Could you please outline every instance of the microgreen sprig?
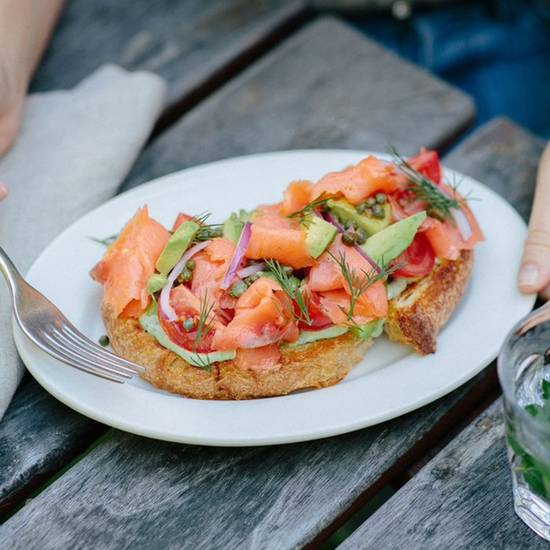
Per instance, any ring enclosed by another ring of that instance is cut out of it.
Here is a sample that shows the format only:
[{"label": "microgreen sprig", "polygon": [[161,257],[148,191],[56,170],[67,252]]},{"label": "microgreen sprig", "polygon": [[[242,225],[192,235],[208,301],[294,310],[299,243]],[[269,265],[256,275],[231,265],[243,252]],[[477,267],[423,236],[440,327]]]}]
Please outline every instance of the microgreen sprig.
[{"label": "microgreen sprig", "polygon": [[89,236],[88,238],[93,241],[106,247],[110,246],[112,244],[118,239],[119,235],[120,234],[116,234],[111,236],[110,236],[103,239],[98,238]]},{"label": "microgreen sprig", "polygon": [[428,204],[428,210],[440,218],[445,219],[451,217],[451,209],[459,209],[460,205],[459,201],[453,198],[447,196],[438,189],[436,185],[416,170],[404,159],[399,154],[393,146],[391,150],[394,164],[408,179],[410,184],[409,189],[420,199]]},{"label": "microgreen sprig", "polygon": [[288,215],[287,217],[293,219],[297,219],[303,224],[307,225],[309,222],[309,218],[314,212],[317,208],[326,204],[330,199],[330,197],[326,197],[323,192],[320,196],[304,206],[303,208],[293,213]]},{"label": "microgreen sprig", "polygon": [[292,313],[296,318],[296,320],[311,325],[312,321],[310,317],[306,300],[299,286],[292,280],[290,275],[285,270],[277,260],[267,259],[265,262],[269,270],[273,275],[285,294],[289,297],[291,301],[297,305],[299,312],[298,316],[293,310]]},{"label": "microgreen sprig", "polygon": [[379,263],[380,272],[376,273],[370,273],[365,270],[361,270],[361,274],[357,274],[350,266],[342,252],[341,251],[339,257],[337,257],[329,251],[329,254],[339,267],[350,294],[350,305],[347,310],[341,306],[340,308],[352,325],[360,329],[360,327],[353,318],[355,313],[355,308],[360,297],[373,285],[379,281],[384,280],[400,267],[396,265],[389,266],[383,262]]},{"label": "microgreen sprig", "polygon": [[193,346],[193,352],[197,354],[195,360],[201,363],[201,368],[210,368],[211,364],[207,356],[204,361],[199,354],[198,349],[204,338],[208,336],[213,329],[212,315],[214,306],[214,302],[209,302],[208,297],[208,292],[205,292],[203,296],[201,297],[199,307],[199,315],[197,321],[197,328],[195,334]]}]

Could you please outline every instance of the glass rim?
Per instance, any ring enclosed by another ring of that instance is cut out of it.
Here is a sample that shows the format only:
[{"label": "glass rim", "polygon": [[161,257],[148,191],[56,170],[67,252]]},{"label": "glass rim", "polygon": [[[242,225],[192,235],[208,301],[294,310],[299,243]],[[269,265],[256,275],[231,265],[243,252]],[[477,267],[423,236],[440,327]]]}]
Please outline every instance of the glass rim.
[{"label": "glass rim", "polygon": [[[506,336],[497,357],[497,374],[502,391],[502,395],[504,400],[523,421],[536,430],[540,430],[550,435],[550,423],[536,417],[528,413],[517,401],[514,390],[514,383],[513,370],[510,366],[510,355],[514,338],[521,337],[521,332],[525,332],[544,322],[550,322],[550,301],[542,306],[534,310],[514,324]],[[550,349],[550,341],[548,346]]]}]

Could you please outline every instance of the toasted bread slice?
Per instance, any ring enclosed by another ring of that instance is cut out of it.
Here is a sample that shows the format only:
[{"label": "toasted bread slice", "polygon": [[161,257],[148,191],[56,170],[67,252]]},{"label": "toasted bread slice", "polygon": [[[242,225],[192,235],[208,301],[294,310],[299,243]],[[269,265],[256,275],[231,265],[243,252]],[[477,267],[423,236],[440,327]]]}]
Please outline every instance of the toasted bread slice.
[{"label": "toasted bread slice", "polygon": [[443,261],[430,275],[408,286],[402,294],[390,301],[388,315],[385,325],[385,330],[390,340],[405,344],[412,347],[420,354],[427,354],[436,352],[436,337],[460,301],[468,284],[473,262],[473,252],[465,249],[457,261]]},{"label": "toasted bread slice", "polygon": [[[350,333],[331,339],[318,341],[295,348],[282,348],[282,367],[277,371],[244,370],[236,365],[235,360],[214,363],[209,371],[191,365],[174,353],[161,346],[153,337],[143,330],[138,320],[117,318],[109,307],[103,307],[103,317],[113,350],[121,356],[147,367],[142,377],[158,388],[193,398],[204,399],[230,399],[234,400],[283,395],[297,390],[330,386],[341,381],[364,356],[373,340],[362,341]],[[470,251],[463,251],[458,261],[444,261],[427,277],[411,285],[398,297],[390,302],[385,328],[390,339],[411,346],[420,354],[435,353],[437,335],[449,318],[460,300],[468,283],[474,254]]]},{"label": "toasted bread slice", "polygon": [[342,380],[362,358],[373,340],[361,341],[350,333],[327,340],[321,340],[295,348],[282,348],[282,365],[279,370],[271,371],[244,370],[236,365],[235,360],[213,363],[210,370],[202,369],[191,365],[174,353],[164,348],[150,335],[144,331],[136,319],[122,319],[115,316],[110,308],[104,307],[102,313],[112,348],[117,354],[148,368],[142,377],[158,388],[190,397],[202,399],[233,400],[282,395],[301,389],[330,386]]}]

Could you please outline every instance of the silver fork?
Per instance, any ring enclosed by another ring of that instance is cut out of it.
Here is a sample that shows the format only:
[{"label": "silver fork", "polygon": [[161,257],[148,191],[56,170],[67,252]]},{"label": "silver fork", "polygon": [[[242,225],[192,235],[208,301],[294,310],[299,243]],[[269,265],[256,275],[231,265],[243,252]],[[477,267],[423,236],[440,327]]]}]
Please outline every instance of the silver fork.
[{"label": "silver fork", "polygon": [[136,373],[144,371],[143,367],[120,357],[95,343],[80,332],[61,312],[53,303],[25,281],[3,249],[0,246],[0,272],[4,275],[10,290],[15,318],[23,333],[41,349],[54,358],[70,366],[109,380],[122,383],[129,379]]}]

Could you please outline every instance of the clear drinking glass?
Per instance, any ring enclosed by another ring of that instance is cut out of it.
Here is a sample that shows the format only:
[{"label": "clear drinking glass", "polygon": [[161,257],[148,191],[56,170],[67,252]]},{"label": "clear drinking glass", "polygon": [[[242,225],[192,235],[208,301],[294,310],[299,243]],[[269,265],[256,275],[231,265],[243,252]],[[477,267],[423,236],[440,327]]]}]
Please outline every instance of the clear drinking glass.
[{"label": "clear drinking glass", "polygon": [[543,306],[519,322],[506,338],[498,358],[498,374],[503,393],[507,449],[512,472],[514,505],[516,513],[528,526],[545,539],[550,540],[550,306]]}]

